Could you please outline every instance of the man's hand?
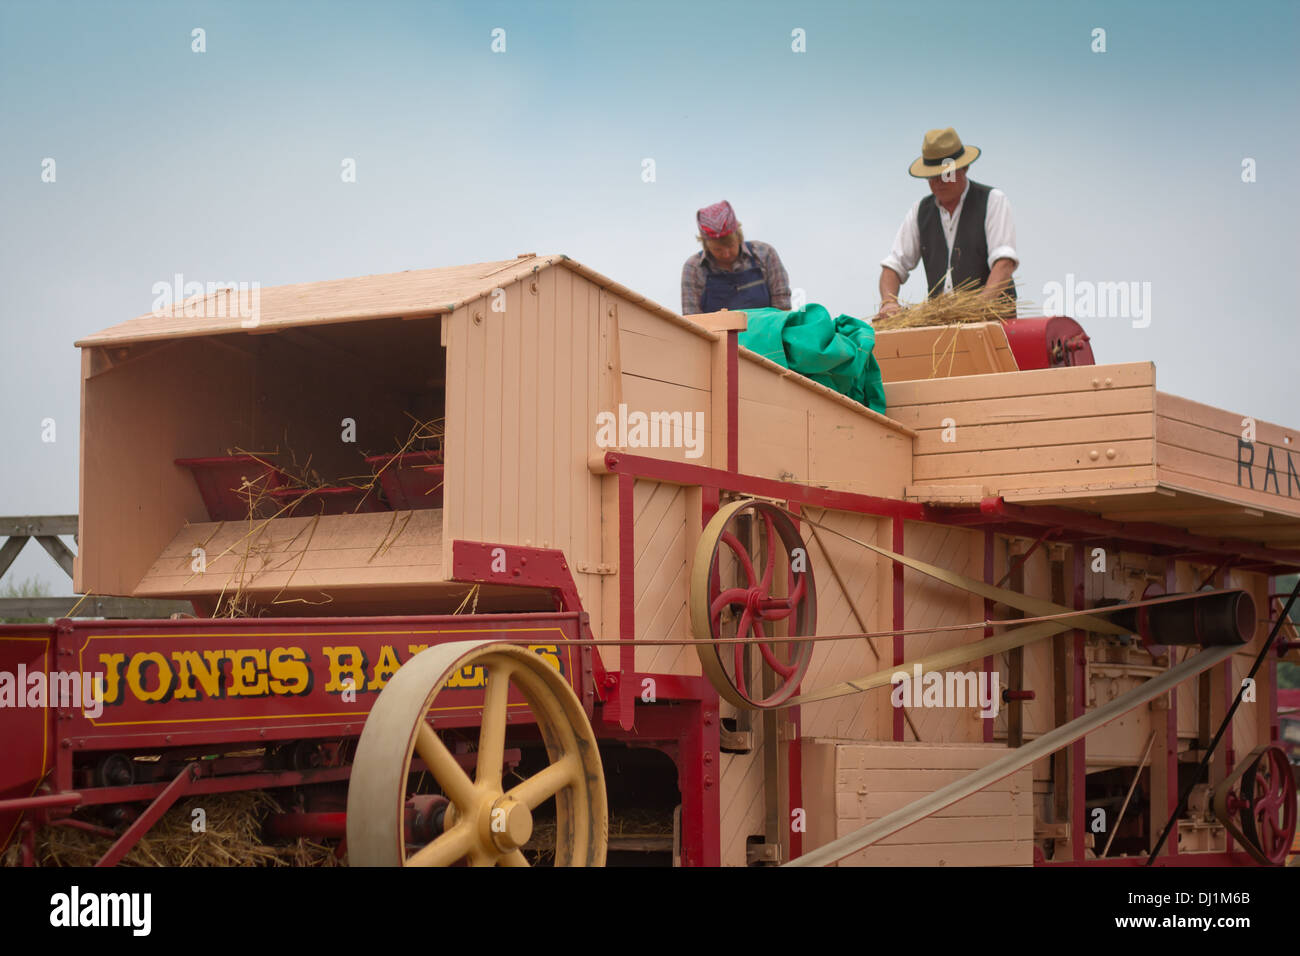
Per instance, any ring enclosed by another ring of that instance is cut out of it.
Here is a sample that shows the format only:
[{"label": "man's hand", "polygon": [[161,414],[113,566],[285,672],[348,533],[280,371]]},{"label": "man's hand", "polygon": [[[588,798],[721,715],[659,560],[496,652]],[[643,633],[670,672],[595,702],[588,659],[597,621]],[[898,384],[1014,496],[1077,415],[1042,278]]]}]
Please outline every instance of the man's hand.
[{"label": "man's hand", "polygon": [[1010,287],[1012,275],[1017,264],[1014,259],[1002,258],[995,261],[990,271],[990,276],[979,297],[983,299],[992,299],[1002,294]]},{"label": "man's hand", "polygon": [[900,310],[897,297],[901,284],[899,275],[888,267],[882,267],[881,276],[879,282],[879,291],[882,303],[881,307],[875,318],[879,319]]}]

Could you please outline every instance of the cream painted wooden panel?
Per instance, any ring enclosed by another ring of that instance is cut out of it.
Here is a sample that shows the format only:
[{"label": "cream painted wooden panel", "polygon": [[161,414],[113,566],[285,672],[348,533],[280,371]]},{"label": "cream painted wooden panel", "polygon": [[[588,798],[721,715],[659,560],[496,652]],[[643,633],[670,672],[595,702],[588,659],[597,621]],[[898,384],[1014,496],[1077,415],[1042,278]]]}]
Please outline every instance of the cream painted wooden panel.
[{"label": "cream painted wooden panel", "polygon": [[[586,278],[568,269],[552,269],[504,288],[505,312],[493,312],[487,300],[478,300],[456,310],[447,320],[448,353],[446,519],[444,563],[450,565],[451,542],[459,539],[563,549],[572,567],[601,564],[600,526],[602,511],[600,480],[587,470],[599,400],[599,372],[592,358],[593,343],[599,340],[599,292]],[[601,628],[600,575],[575,573],[578,591],[597,628]],[[526,396],[520,388],[525,382],[533,391]]]},{"label": "cream painted wooden panel", "polygon": [[764,731],[762,717],[755,716],[751,723],[754,749],[748,754],[721,753],[719,758],[720,776],[720,807],[721,859],[724,866],[747,866],[747,837],[764,835],[765,807],[763,747]]},{"label": "cream painted wooden panel", "polygon": [[[131,595],[161,551],[187,521],[205,521],[209,517],[191,472],[174,464],[176,458],[223,454],[227,448],[251,442],[255,361],[252,356],[215,349],[203,340],[186,340],[160,346],[137,359],[83,379],[81,435],[81,489],[79,537],[80,575],[74,586],[82,592],[106,595]],[[94,362],[88,355],[82,373],[89,376]]]},{"label": "cream painted wooden panel", "polygon": [[[889,627],[893,608],[880,602],[882,593],[888,594],[892,563],[826,530],[819,530],[819,542],[806,528],[802,529],[817,587],[819,635],[861,632],[845,592],[829,569],[833,561],[866,623],[866,630],[875,632]],[[802,706],[801,723],[804,736],[862,740],[888,738],[892,732],[887,689],[880,689]],[[806,693],[874,672],[892,664],[892,639],[867,639],[818,642],[801,688]],[[888,520],[865,515],[809,509],[809,518],[851,537],[888,548],[891,532]]]},{"label": "cream painted wooden panel", "polygon": [[[810,849],[824,844],[828,838],[844,835],[986,765],[1006,753],[1004,746],[979,744],[941,745],[926,743],[849,743],[815,738],[804,743],[804,793],[808,808]],[[1032,859],[1033,817],[1031,770],[1028,766],[1005,779],[840,862],[840,866],[997,865],[1031,865]]]},{"label": "cream painted wooden panel", "polygon": [[839,490],[901,498],[903,487],[911,481],[911,438],[865,408],[825,394],[792,372],[781,375],[743,353],[739,365],[739,467],[743,473],[808,483]]},{"label": "cream painted wooden panel", "polygon": [[[635,615],[637,640],[691,639],[688,604],[691,555],[687,554],[686,508],[687,491],[681,486],[639,480],[635,485],[636,519],[634,527],[635,570]],[[635,668],[641,672],[697,675],[701,672],[695,650],[688,646],[640,647],[635,652]]]}]

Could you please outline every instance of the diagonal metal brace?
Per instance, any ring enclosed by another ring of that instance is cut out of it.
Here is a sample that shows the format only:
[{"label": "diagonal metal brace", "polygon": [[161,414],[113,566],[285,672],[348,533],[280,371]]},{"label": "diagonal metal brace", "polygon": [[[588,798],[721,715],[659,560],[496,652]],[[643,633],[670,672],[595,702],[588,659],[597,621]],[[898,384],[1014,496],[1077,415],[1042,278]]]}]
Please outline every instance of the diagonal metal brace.
[{"label": "diagonal metal brace", "polygon": [[174,804],[176,800],[188,791],[190,784],[198,780],[200,773],[198,762],[189,762],[131,825],[95,865],[99,867],[115,866],[166,811]]}]

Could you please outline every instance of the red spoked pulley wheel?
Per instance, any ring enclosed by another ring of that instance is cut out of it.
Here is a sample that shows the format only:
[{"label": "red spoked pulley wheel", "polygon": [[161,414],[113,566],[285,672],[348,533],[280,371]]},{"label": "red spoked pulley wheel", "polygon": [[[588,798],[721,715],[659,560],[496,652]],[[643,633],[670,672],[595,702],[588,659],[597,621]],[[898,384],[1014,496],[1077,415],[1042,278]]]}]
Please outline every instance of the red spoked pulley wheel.
[{"label": "red spoked pulley wheel", "polygon": [[1280,747],[1270,746],[1246,769],[1241,779],[1241,797],[1245,804],[1240,807],[1241,829],[1269,863],[1279,865],[1284,863],[1295,837],[1297,821],[1297,791],[1294,775],[1286,754]]},{"label": "red spoked pulley wheel", "polygon": [[[767,709],[782,705],[796,693],[814,653],[811,641],[782,641],[781,637],[813,636],[816,625],[816,591],[808,550],[793,521],[783,510],[765,501],[743,499],[723,505],[704,529],[695,552],[691,586],[691,619],[702,668],[723,698],[745,709]],[[717,643],[727,638],[751,638],[757,640]]]}]

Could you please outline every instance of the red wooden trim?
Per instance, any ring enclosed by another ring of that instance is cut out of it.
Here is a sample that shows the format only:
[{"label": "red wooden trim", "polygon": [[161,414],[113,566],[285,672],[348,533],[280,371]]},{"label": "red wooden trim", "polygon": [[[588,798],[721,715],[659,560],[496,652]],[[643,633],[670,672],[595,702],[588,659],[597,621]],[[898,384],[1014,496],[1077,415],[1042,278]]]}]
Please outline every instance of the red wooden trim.
[{"label": "red wooden trim", "polygon": [[[1269,653],[1268,658],[1268,673],[1270,709],[1269,742],[1274,745],[1280,740],[1280,719],[1279,712],[1280,704],[1277,679],[1278,659],[1275,654]],[[1266,598],[1267,606],[1266,618],[1269,622],[1271,627],[1274,611],[1274,603],[1273,594],[1276,584],[1274,577],[1270,576],[1267,581],[1268,594]]]},{"label": "red wooden trim", "polygon": [[[986,528],[984,532],[984,580],[986,584],[994,585],[995,541],[994,530]],[[993,743],[996,717],[981,717],[983,728],[983,739],[985,743]],[[983,661],[983,671],[985,675],[991,675],[995,662],[993,656],[986,656]],[[985,620],[991,620],[993,616],[993,601],[986,598],[983,603]],[[984,637],[993,637],[993,630],[990,626],[984,630]],[[986,676],[984,680],[989,681],[990,677]]]},{"label": "red wooden trim", "polygon": [[1265,562],[1264,569],[1238,564],[1239,568],[1256,571],[1278,568],[1287,571],[1300,568],[1300,551],[1270,548],[1243,541],[1211,539],[1157,524],[1115,522],[1087,513],[1054,506],[1012,504],[995,495],[984,499],[978,508],[933,508],[917,502],[819,488],[757,477],[681,462],[668,461],[611,451],[603,456],[606,471],[682,485],[701,485],[831,509],[961,526],[988,526],[1000,533],[1035,538],[1045,528],[1063,528],[1060,538],[1109,537],[1125,550],[1158,554],[1177,549],[1180,560],[1191,560],[1200,554],[1216,560],[1228,555]]},{"label": "red wooden trim", "polygon": [[[1071,783],[1073,798],[1071,817],[1071,840],[1075,862],[1082,862],[1086,859],[1085,836],[1088,830],[1088,815],[1086,805],[1086,736],[1072,744],[1073,768]],[[1072,677],[1074,692],[1072,718],[1076,719],[1084,714],[1086,706],[1086,689],[1085,631],[1075,629],[1073,633]],[[1084,581],[1085,561],[1083,544],[1074,544],[1071,549],[1073,557],[1074,609],[1084,610],[1086,589]]]},{"label": "red wooden trim", "polygon": [[[981,502],[980,511],[985,516],[1038,525],[1059,525],[1078,532],[1086,532],[1127,542],[1154,544],[1177,549],[1181,552],[1197,552],[1220,559],[1229,556],[1275,562],[1289,568],[1300,567],[1300,551],[1276,549],[1241,541],[1208,538],[1154,523],[1112,521],[1099,516],[1048,505],[1022,505],[1005,502],[1001,497],[989,496]],[[1189,560],[1192,554],[1179,554],[1180,560]]]},{"label": "red wooden trim", "polygon": [[[1232,707],[1237,690],[1234,674],[1235,673],[1234,655],[1225,660],[1222,665],[1224,671],[1223,678],[1224,711],[1226,715]],[[1221,742],[1224,749],[1224,770],[1225,778],[1230,775],[1235,764],[1235,754],[1233,748],[1233,731],[1232,722],[1228,722]],[[1214,573],[1215,585],[1222,588],[1226,582],[1227,574],[1222,564]],[[1229,830],[1225,835],[1225,848],[1228,853],[1234,852],[1234,842],[1232,834]]]},{"label": "red wooden trim", "polygon": [[[894,561],[893,566],[893,628],[900,631],[905,627],[904,578],[904,566]],[[892,549],[895,553],[904,554],[905,540],[903,516],[895,515],[892,522]],[[904,741],[905,716],[902,708],[892,708],[893,724],[893,741]],[[893,666],[899,666],[904,663],[904,637],[900,634],[896,634],[893,639]]]},{"label": "red wooden trim", "polygon": [[727,334],[727,355],[726,359],[727,371],[727,470],[735,474],[738,470],[738,330],[729,330]]},{"label": "red wooden trim", "polygon": [[[620,671],[625,675],[635,671],[635,613],[634,476],[619,474],[619,523],[620,639],[626,643],[619,649]],[[635,686],[631,681],[623,680],[618,687],[616,712],[619,725],[625,730],[631,730],[634,724]]]},{"label": "red wooden trim", "polygon": [[[735,473],[681,461],[671,461],[607,450],[604,456],[605,469],[610,473],[687,486],[700,486],[760,496],[818,507],[885,516],[902,515],[912,520],[941,522],[947,509],[934,509],[919,503],[834,490]],[[974,509],[967,509],[968,513],[980,517]]]},{"label": "red wooden trim", "polygon": [[199,767],[197,763],[190,763],[183,768],[146,809],[130,826],[95,865],[99,867],[115,866],[145,834],[160,817],[174,804],[176,800],[189,790],[191,784],[199,778]]},{"label": "red wooden trim", "polygon": [[[789,809],[803,808],[802,781],[801,749],[802,743],[801,720],[801,708],[796,706],[789,709],[789,717],[793,727],[792,737],[788,744]],[[803,833],[792,829],[790,833],[790,858],[795,859],[803,854]],[[785,826],[791,826],[793,817],[785,822]],[[803,818],[806,827],[806,811]]]},{"label": "red wooden trim", "polygon": [[[796,706],[789,709],[788,715],[793,731],[787,746],[788,776],[788,810],[804,809],[803,804],[801,770],[801,708]],[[789,832],[790,859],[795,859],[803,854],[803,833],[792,828],[793,817],[791,816],[784,825],[791,828]],[[800,511],[800,505],[796,502],[788,502],[788,507],[797,515]],[[803,818],[806,827],[806,811]]]},{"label": "red wooden trim", "polygon": [[[1158,819],[1153,807],[1151,823],[1151,832],[1158,834],[1163,830],[1165,824],[1178,810],[1180,790],[1178,767],[1178,690],[1176,686],[1169,692],[1169,709],[1166,717],[1167,807],[1162,817]],[[1165,857],[1175,857],[1179,855],[1177,825],[1166,841],[1155,866]],[[1172,559],[1166,563],[1165,578],[1165,593],[1170,594],[1177,593],[1176,564]],[[1177,648],[1171,646],[1168,650],[1170,668],[1175,665]]]}]

